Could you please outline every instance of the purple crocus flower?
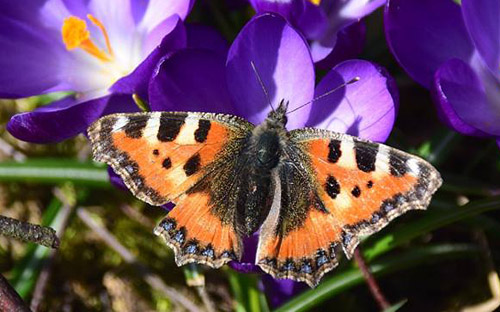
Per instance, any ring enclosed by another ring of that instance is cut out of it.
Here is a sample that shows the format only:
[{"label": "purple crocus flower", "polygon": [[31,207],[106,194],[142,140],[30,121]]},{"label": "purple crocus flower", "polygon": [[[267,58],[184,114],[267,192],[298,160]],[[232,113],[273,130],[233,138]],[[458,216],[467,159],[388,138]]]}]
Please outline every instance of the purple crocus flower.
[{"label": "purple crocus flower", "polygon": [[[275,108],[281,99],[290,100],[289,111],[357,77],[361,79],[289,115],[288,129],[313,126],[350,134],[377,141],[386,140],[393,126],[398,104],[398,97],[393,81],[383,69],[372,63],[361,60],[351,60],[343,62],[332,69],[315,88],[315,77],[313,61],[307,44],[299,33],[281,17],[273,14],[264,14],[253,18],[241,31],[230,48],[227,58],[210,51],[189,49],[178,51],[168,58],[161,61],[149,85],[150,105],[153,110],[166,111],[198,111],[227,113],[239,115],[257,124],[265,119],[271,108],[251,66],[252,61],[255,65],[269,94],[269,99]],[[244,272],[263,272],[255,266],[255,253],[258,234],[244,240],[244,254],[241,262],[230,262],[231,267]],[[278,285],[272,295],[272,305],[278,305],[288,296],[296,291],[304,289],[303,284],[290,281],[276,281],[269,279],[262,285],[268,290],[273,281]]]},{"label": "purple crocus flower", "polygon": [[494,137],[500,146],[500,24],[500,3],[495,0],[462,0],[460,6],[451,0],[390,0],[387,5],[385,13],[385,24],[387,38],[392,51],[399,62],[411,77],[425,87],[431,90],[440,117],[449,127],[462,134],[483,137]]},{"label": "purple crocus flower", "polygon": [[365,37],[365,24],[359,20],[368,15],[384,4],[386,0],[349,0],[345,1],[335,0],[248,0],[258,13],[269,12],[278,13],[284,17],[310,41],[310,48],[314,62],[320,62],[321,67],[330,67],[340,62],[357,56],[363,48]]},{"label": "purple crocus flower", "polygon": [[194,0],[158,0],[142,1],[124,0],[110,1],[92,0],[88,1],[42,0],[13,1],[1,0],[0,23],[0,43],[2,47],[0,61],[0,98],[17,98],[59,91],[68,91],[74,94],[51,104],[32,111],[13,116],[7,127],[10,133],[21,140],[39,143],[56,142],[73,136],[84,131],[90,123],[102,115],[117,112],[127,112],[138,110],[130,95],[135,93],[146,99],[149,79],[158,60],[166,54],[186,45],[186,32],[182,22],[192,7]]}]

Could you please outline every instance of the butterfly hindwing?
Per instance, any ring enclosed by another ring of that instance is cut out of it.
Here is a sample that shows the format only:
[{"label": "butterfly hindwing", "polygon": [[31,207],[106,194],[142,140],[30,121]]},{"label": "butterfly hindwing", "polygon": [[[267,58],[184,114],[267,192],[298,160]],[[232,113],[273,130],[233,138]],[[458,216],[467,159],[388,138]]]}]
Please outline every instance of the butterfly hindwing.
[{"label": "butterfly hindwing", "polygon": [[[266,272],[278,277],[284,277],[307,282],[311,286],[316,284],[323,274],[334,268],[337,262],[335,256],[337,249],[342,249],[349,258],[358,244],[360,236],[372,234],[387,225],[389,221],[412,209],[425,209],[428,205],[432,195],[441,184],[440,175],[432,166],[420,158],[386,146],[319,129],[302,129],[291,131],[285,159],[278,169],[281,188],[281,201],[279,209],[274,206],[275,200],[269,216],[261,230],[261,238],[257,262]],[[290,183],[290,171],[305,175],[300,183]],[[301,199],[295,193],[305,193],[310,194]],[[287,202],[286,198],[291,198],[296,202],[292,205]],[[298,213],[290,213],[298,206]]]},{"label": "butterfly hindwing", "polygon": [[135,196],[153,205],[161,205],[171,201],[177,205],[155,229],[155,233],[163,237],[168,245],[174,248],[178,265],[190,262],[198,262],[217,267],[241,255],[241,244],[234,225],[236,210],[234,205],[214,206],[214,193],[211,189],[221,179],[229,180],[233,178],[227,169],[227,163],[233,163],[254,126],[239,117],[220,114],[172,112],[154,112],[150,113],[117,114],[105,116],[93,124],[88,131],[93,148],[94,160],[108,163],[120,176]]},{"label": "butterfly hindwing", "polygon": [[333,217],[322,204],[317,194],[312,180],[304,169],[305,159],[306,154],[294,152],[289,146],[288,151],[291,158],[284,161],[274,173],[274,199],[268,217],[261,228],[256,260],[259,266],[266,272],[278,278],[286,278],[306,282],[313,287],[324,273],[332,269],[337,265],[336,254],[336,245],[339,240],[339,228]]}]

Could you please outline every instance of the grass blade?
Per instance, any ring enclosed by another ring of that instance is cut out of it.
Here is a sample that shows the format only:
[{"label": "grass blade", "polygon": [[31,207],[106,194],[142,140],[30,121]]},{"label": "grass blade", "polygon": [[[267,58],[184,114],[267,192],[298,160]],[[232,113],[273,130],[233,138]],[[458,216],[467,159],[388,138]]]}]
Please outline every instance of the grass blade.
[{"label": "grass blade", "polygon": [[52,184],[59,183],[72,182],[77,185],[85,185],[97,187],[110,187],[110,185],[106,167],[98,166],[94,163],[90,162],[83,163],[75,160],[65,159],[37,159],[21,162],[8,161],[6,162],[0,162],[0,182],[26,182],[47,183]]},{"label": "grass blade", "polygon": [[490,210],[500,209],[500,196],[495,196],[487,199],[475,201],[461,207],[457,207],[453,210],[444,210],[434,211],[430,210],[422,218],[415,222],[406,225],[380,238],[372,245],[366,244],[364,248],[364,256],[368,261],[416,237],[455,222],[472,217]]}]

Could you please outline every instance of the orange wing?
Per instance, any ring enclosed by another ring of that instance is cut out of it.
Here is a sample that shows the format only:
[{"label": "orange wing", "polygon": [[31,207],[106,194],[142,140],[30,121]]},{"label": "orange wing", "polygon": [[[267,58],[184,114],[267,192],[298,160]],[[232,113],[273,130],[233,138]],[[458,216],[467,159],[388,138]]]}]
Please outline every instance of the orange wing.
[{"label": "orange wing", "polygon": [[178,204],[155,229],[155,233],[162,236],[175,252],[178,265],[190,262],[201,262],[216,267],[241,255],[240,239],[235,230],[232,220],[236,211],[220,211],[220,207],[214,208],[211,201],[211,192],[206,182],[211,180],[211,176],[216,175],[230,158],[239,155],[234,151],[241,148],[244,140],[251,132],[253,125],[238,117],[218,114],[171,112],[155,112],[149,113],[117,114],[106,116],[98,120],[89,128],[88,133],[92,144],[94,159],[108,164],[120,175],[124,182],[136,197],[153,205],[161,205],[171,201]]},{"label": "orange wing", "polygon": [[[280,208],[275,208],[275,215],[270,214],[261,231],[262,238],[259,244],[258,263],[265,271],[275,276],[307,282],[311,286],[315,285],[324,274],[337,265],[336,252],[338,248],[342,248],[347,256],[351,256],[362,235],[368,235],[378,231],[388,224],[391,220],[412,209],[425,209],[428,205],[432,195],[442,183],[439,173],[428,163],[417,157],[386,146],[318,129],[303,129],[290,132],[290,148],[287,153],[288,163],[294,165],[282,166],[280,174],[281,196]],[[309,194],[306,199],[293,198],[297,192]],[[292,181],[294,176],[300,176],[302,181]],[[291,189],[282,189],[293,182]],[[288,196],[292,198],[283,203],[283,198]],[[293,171],[294,166],[296,172],[292,174],[282,172]]]}]

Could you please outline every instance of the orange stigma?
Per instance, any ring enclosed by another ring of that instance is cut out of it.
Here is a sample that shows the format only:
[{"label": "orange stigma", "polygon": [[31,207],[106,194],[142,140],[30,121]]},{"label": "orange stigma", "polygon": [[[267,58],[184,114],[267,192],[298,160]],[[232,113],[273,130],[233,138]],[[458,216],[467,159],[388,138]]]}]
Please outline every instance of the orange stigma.
[{"label": "orange stigma", "polygon": [[320,4],[321,0],[309,0],[311,3],[318,6]]},{"label": "orange stigma", "polygon": [[90,14],[86,16],[92,23],[100,29],[105,39],[107,50],[106,52],[98,48],[94,42],[90,38],[90,34],[87,29],[87,25],[85,21],[75,16],[71,16],[65,19],[61,30],[62,38],[67,50],[72,50],[78,48],[80,48],[104,62],[108,62],[113,60],[113,52],[111,48],[110,41],[106,30],[102,22]]}]

